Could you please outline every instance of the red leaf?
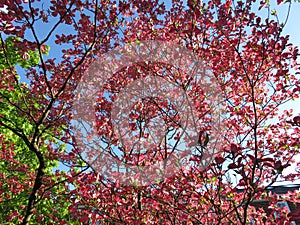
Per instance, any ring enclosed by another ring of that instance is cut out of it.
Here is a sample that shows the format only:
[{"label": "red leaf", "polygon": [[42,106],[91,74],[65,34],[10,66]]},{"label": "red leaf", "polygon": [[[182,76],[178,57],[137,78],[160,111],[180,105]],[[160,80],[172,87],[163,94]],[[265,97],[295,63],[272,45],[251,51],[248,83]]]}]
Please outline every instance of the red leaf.
[{"label": "red leaf", "polygon": [[293,122],[296,124],[300,124],[300,116],[297,116],[293,118]]},{"label": "red leaf", "polygon": [[276,161],[274,164],[274,169],[279,169],[280,168],[282,164],[281,161]]},{"label": "red leaf", "polygon": [[238,150],[238,146],[235,144],[231,144],[231,145],[230,149],[233,154],[237,153],[239,149]]},{"label": "red leaf", "polygon": [[234,163],[232,163],[228,165],[228,169],[234,169],[239,167]]},{"label": "red leaf", "polygon": [[284,0],[277,0],[277,3],[278,5],[282,3]]},{"label": "red leaf", "polygon": [[216,155],[215,160],[217,164],[222,164],[225,160],[225,158],[221,156],[217,156]]}]

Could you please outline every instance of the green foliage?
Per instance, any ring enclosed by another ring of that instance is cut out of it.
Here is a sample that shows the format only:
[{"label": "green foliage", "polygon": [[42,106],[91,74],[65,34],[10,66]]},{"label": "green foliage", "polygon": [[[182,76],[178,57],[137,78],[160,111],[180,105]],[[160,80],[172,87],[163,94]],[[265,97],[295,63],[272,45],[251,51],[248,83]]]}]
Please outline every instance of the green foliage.
[{"label": "green foliage", "polygon": [[[28,50],[27,52],[23,52],[18,48],[14,45],[22,39],[13,36],[9,36],[4,42],[4,50],[3,47],[0,50],[0,70],[4,70],[8,67],[17,65],[17,64],[23,68],[28,69],[30,68],[38,65],[40,61],[40,57],[39,52],[38,50]],[[49,46],[44,46],[44,50],[42,53],[47,56],[50,49],[50,47]]]},{"label": "green foliage", "polygon": [[[20,38],[10,36],[4,42],[4,46],[5,50],[0,50],[0,71],[1,77],[8,76],[3,70],[14,68],[8,72],[16,79],[2,79],[0,85],[3,85],[0,89],[0,122],[6,126],[0,126],[0,224],[9,224],[11,225],[21,223],[17,220],[25,211],[30,193],[33,187],[36,172],[39,165],[38,159],[34,152],[30,150],[28,146],[20,136],[15,133],[13,129],[26,137],[30,137],[35,131],[35,124],[28,116],[28,106],[26,103],[30,92],[26,83],[20,83],[15,67],[17,64],[23,68],[27,69],[36,66],[40,63],[39,50],[23,52],[27,57],[25,60],[20,54],[21,51],[15,47],[15,42],[20,41]],[[68,224],[76,224],[71,217],[68,209],[70,203],[58,196],[63,196],[67,189],[64,184],[54,185],[51,190],[44,193],[38,193],[44,197],[36,206],[36,212],[32,219],[30,224],[57,224],[57,220],[64,221]],[[56,183],[60,182],[62,178],[53,175],[54,168],[58,166],[58,160],[49,158],[45,158],[46,162],[45,176],[47,179],[43,182],[49,186]],[[40,138],[45,142],[39,147],[41,152],[48,155],[51,144],[57,142],[53,136],[48,134],[52,132],[50,128],[49,131],[42,134]],[[48,54],[50,48],[46,46],[43,54]],[[59,151],[65,151],[65,146],[61,146]],[[33,101],[37,108],[39,107],[38,103]]]}]

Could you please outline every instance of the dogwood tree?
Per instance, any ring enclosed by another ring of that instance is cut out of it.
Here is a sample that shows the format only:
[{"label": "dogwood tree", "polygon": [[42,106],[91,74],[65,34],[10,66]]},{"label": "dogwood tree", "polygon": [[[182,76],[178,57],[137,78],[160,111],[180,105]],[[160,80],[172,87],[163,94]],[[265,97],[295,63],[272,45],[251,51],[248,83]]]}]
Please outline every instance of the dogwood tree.
[{"label": "dogwood tree", "polygon": [[[270,200],[272,207],[282,198],[296,203],[300,197],[295,192],[281,197],[265,192],[266,188],[281,178],[290,181],[300,178],[298,172],[287,175],[281,173],[292,164],[299,153],[299,120],[289,108],[280,113],[279,108],[286,103],[299,97],[299,81],[298,48],[290,44],[288,36],[283,35],[285,21],[281,22],[271,9],[278,7],[266,1],[192,1],[184,2],[177,0],[167,3],[156,0],[140,1],[71,1],[63,0],[46,2],[38,1],[0,1],[0,30],[1,34],[0,61],[1,80],[0,87],[0,144],[1,148],[0,161],[0,221],[7,224],[164,224],[248,224],[253,221],[257,224],[275,224],[293,221],[296,216],[274,206],[271,215],[251,205],[254,200],[263,198]],[[157,179],[153,178],[152,167],[160,161],[165,173]],[[187,161],[172,158],[176,152]],[[215,110],[213,106],[216,99],[221,106]],[[170,90],[169,83],[177,87]],[[131,168],[139,173],[130,173]],[[295,4],[289,1],[284,4]]]}]

